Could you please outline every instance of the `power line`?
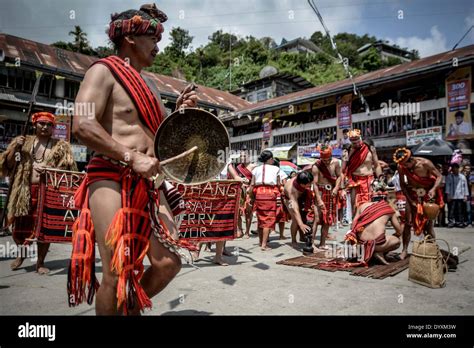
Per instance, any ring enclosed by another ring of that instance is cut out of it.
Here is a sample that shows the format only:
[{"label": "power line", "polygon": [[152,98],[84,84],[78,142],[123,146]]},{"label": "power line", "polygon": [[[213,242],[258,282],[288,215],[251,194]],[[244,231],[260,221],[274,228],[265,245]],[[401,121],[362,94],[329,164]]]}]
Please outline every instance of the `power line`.
[{"label": "power line", "polygon": [[361,92],[356,85],[349,67],[348,59],[346,58],[344,59],[340,53],[335,42],[330,34],[329,30],[324,22],[323,18],[316,5],[313,0],[308,0],[308,2],[318,18],[326,34],[330,41],[332,46],[344,68],[351,81],[353,87],[353,91],[354,95],[360,95],[361,102],[365,105],[367,114],[371,111],[368,103]]},{"label": "power line", "polygon": [[457,49],[456,48],[459,44],[467,35],[474,27],[474,25],[471,25],[471,26],[462,37],[454,46],[452,49],[453,50]]}]

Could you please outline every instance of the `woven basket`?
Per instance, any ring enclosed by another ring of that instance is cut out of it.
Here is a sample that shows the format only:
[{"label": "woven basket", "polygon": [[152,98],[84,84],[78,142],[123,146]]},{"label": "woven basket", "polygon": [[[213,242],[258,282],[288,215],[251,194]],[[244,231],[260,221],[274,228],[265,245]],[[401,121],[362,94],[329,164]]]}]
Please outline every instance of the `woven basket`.
[{"label": "woven basket", "polygon": [[412,253],[409,260],[409,274],[408,279],[413,282],[432,288],[441,288],[445,286],[445,272],[447,272],[447,260],[444,260],[439,247],[436,241],[439,240],[445,242],[448,246],[449,251],[449,245],[446,241],[439,239],[436,240],[427,235],[423,240],[417,241],[414,242]]}]

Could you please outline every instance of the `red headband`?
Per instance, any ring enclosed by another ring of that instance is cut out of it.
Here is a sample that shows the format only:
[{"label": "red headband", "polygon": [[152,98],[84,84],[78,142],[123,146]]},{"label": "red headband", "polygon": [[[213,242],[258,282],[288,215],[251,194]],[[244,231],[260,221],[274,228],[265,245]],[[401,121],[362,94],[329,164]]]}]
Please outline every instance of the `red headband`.
[{"label": "red headband", "polygon": [[320,149],[320,158],[323,159],[330,159],[332,156],[332,148],[330,147],[324,147]]},{"label": "red headband", "polygon": [[53,123],[54,126],[55,124],[55,115],[51,113],[47,112],[38,112],[32,115],[32,123],[34,124],[41,121],[44,122],[49,122]]}]

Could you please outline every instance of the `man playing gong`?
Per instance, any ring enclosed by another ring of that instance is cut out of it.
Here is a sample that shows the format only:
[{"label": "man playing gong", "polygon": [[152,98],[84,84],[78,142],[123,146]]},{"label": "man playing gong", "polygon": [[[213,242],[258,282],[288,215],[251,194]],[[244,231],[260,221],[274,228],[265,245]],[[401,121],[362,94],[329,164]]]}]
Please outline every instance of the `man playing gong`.
[{"label": "man playing gong", "polygon": [[[154,156],[154,136],[165,115],[165,111],[140,75],[142,68],[151,66],[158,52],[157,44],[161,39],[163,31],[162,23],[167,20],[167,16],[153,5],[142,5],[139,11],[131,10],[112,15],[108,34],[118,51],[118,55],[105,58],[94,63],[87,72],[76,99],[76,110],[73,128],[74,135],[95,152],[89,164],[87,176],[76,194],[76,206],[82,208],[81,214],[74,227],[72,259],[68,279],[69,304],[73,306],[82,302],[86,296],[90,305],[97,288],[96,313],[102,315],[113,315],[121,311],[125,314],[138,314],[146,307],[151,307],[150,298],[161,292],[180,270],[181,262],[176,249],[181,246],[171,211],[162,191],[155,190],[150,179],[161,172],[159,162]],[[93,238],[97,240],[103,267],[102,283],[99,287],[94,274]],[[177,107],[196,107],[197,97],[188,85],[177,100]],[[89,103],[95,106],[95,115],[81,115],[77,106]],[[146,253],[152,266],[144,271],[143,260]],[[153,217],[159,216],[158,224]]]},{"label": "man playing gong", "polygon": [[423,203],[433,200],[442,208],[444,207],[443,194],[440,188],[442,181],[442,176],[430,160],[419,157],[413,157],[410,150],[403,148],[398,148],[393,155],[393,160],[397,163],[400,180],[400,184],[402,191],[406,198],[405,224],[403,232],[403,249],[400,258],[404,259],[407,255],[407,251],[411,236],[411,229],[413,226],[415,235],[428,234],[435,238],[433,226],[433,221],[428,219],[423,212]]}]

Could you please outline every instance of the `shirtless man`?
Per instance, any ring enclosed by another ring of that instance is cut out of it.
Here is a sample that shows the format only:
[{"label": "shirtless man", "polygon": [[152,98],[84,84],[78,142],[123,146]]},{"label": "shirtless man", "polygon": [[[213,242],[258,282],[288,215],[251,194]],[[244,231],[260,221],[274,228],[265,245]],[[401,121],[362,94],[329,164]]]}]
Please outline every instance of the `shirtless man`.
[{"label": "shirtless man", "polygon": [[[306,236],[311,232],[313,236],[315,235],[318,219],[317,210],[314,204],[314,194],[311,188],[313,183],[314,178],[311,173],[303,171],[293,178],[287,181],[284,187],[284,202],[291,216],[292,223],[290,228],[291,230],[292,248],[297,248],[296,236],[299,229]],[[314,214],[314,221],[312,227],[307,225],[307,215],[312,211]]]},{"label": "shirtless man", "polygon": [[379,163],[375,147],[362,141],[360,130],[355,129],[348,132],[351,143],[351,147],[348,160],[342,163],[343,180],[348,179],[348,188],[356,188],[351,190],[351,199],[352,215],[354,215],[358,206],[365,202],[369,202],[372,189],[371,188],[371,183],[374,179],[374,173],[378,180],[382,175],[382,170]]},{"label": "shirtless man", "polygon": [[[95,151],[95,156],[91,161],[88,174],[95,174],[90,171],[92,165],[99,168],[103,166],[107,171],[128,171],[136,188],[141,187],[149,188],[149,179],[161,172],[159,161],[153,156],[154,133],[164,117],[164,111],[139,74],[144,67],[151,66],[158,52],[157,44],[161,39],[163,28],[162,23],[168,18],[153,5],[143,5],[139,11],[129,10],[112,16],[109,32],[109,37],[118,49],[118,56],[111,56],[96,63],[87,71],[76,99],[76,114],[73,125],[74,135],[84,144]],[[106,245],[106,234],[117,213],[127,206],[121,197],[126,197],[123,192],[124,178],[108,180],[105,174],[103,179],[96,179],[88,185],[89,197],[88,201],[103,266],[103,276],[100,287],[97,292],[96,313],[100,315],[114,315],[120,311],[117,290],[118,282],[124,274],[111,270],[111,260],[116,250]],[[139,285],[148,297],[146,302],[151,306],[150,298],[161,292],[180,270],[181,266],[180,258],[165,247],[153,232],[149,240],[148,256],[151,266],[144,272]],[[159,191],[160,199],[159,213],[161,221],[174,239],[178,238],[178,232],[168,205],[164,198],[163,192]],[[177,107],[196,107],[197,97],[189,85],[177,99]],[[83,117],[77,107],[85,103],[95,105],[95,115],[91,117]],[[135,305],[130,307],[126,313],[139,314],[142,306],[134,301]],[[147,200],[137,210],[145,211]],[[122,303],[123,308],[129,307],[125,299]],[[147,188],[140,193],[147,197]],[[139,89],[133,87],[137,84],[141,84]],[[132,233],[132,231],[122,231],[122,233]],[[132,97],[135,92],[139,97]]]},{"label": "shirtless man", "polygon": [[[70,144],[62,140],[52,139],[55,122],[55,116],[48,112],[39,112],[32,115],[32,121],[36,134],[32,136],[18,136],[11,142],[6,151],[0,155],[0,176],[7,176],[11,178],[11,194],[8,206],[8,223],[14,223],[13,238],[20,248],[31,244],[25,239],[34,238],[34,229],[37,218],[36,213],[38,198],[40,178],[46,167],[57,169],[77,171]],[[36,270],[39,274],[49,274],[49,269],[44,266],[44,261],[51,243],[38,242],[38,255]],[[19,269],[25,259],[24,255],[22,253],[11,263],[11,270]],[[15,161],[19,161],[16,172],[12,173]]]},{"label": "shirtless man", "polygon": [[[319,222],[321,225],[321,239],[318,248],[327,250],[327,246],[325,244],[329,231],[330,226],[337,222],[336,219],[336,211],[338,208],[337,200],[342,180],[342,174],[340,162],[335,158],[332,157],[332,149],[328,146],[322,146],[320,150],[320,159],[316,161],[312,168],[312,173],[314,177],[314,182],[320,192],[323,203],[319,213]],[[343,192],[342,199],[346,198],[344,189]],[[313,242],[315,239],[315,233],[313,236]]]},{"label": "shirtless man", "polygon": [[400,256],[403,260],[408,254],[407,250],[411,237],[411,228],[413,227],[416,235],[428,234],[435,238],[433,226],[433,221],[427,219],[423,213],[417,213],[422,210],[422,203],[434,199],[441,209],[444,207],[443,194],[440,188],[442,181],[442,175],[433,164],[430,160],[419,157],[413,157],[410,150],[403,148],[399,148],[394,153],[393,160],[397,163],[401,190],[406,198],[405,217],[405,225],[403,233],[403,249]]},{"label": "shirtless man", "polygon": [[[364,203],[358,207],[353,223],[352,228],[346,235],[345,239],[355,244],[362,244],[364,247],[363,264],[367,264],[373,256],[383,264],[388,264],[387,260],[384,258],[384,254],[397,249],[400,245],[400,238],[402,230],[396,210],[386,202],[387,194],[383,185],[379,182],[375,180],[373,187],[373,195],[370,202]],[[395,230],[394,234],[390,236],[386,236],[386,224],[390,220]]]}]

